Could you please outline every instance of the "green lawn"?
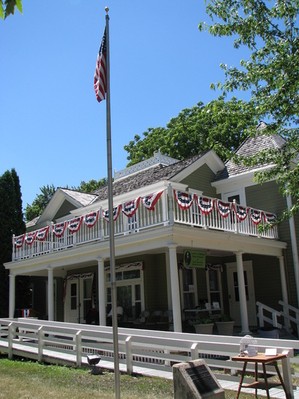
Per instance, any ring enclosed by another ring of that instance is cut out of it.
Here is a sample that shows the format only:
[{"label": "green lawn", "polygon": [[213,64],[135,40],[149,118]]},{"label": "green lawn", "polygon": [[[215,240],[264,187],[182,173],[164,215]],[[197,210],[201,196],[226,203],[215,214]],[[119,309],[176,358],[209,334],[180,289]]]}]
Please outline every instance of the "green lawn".
[{"label": "green lawn", "polygon": [[[90,398],[111,399],[115,398],[114,387],[114,373],[107,371],[100,375],[91,375],[88,369],[78,369],[67,367],[40,364],[25,360],[8,360],[7,357],[0,357],[0,399],[46,399],[50,398],[61,399],[85,399]],[[121,383],[120,387],[121,395],[121,399],[167,399],[173,398],[173,381],[160,378],[152,378],[140,376],[135,376],[121,375]],[[232,392],[226,391],[226,399],[230,399],[235,398],[237,392]],[[240,394],[240,399],[253,399],[253,395]]]}]

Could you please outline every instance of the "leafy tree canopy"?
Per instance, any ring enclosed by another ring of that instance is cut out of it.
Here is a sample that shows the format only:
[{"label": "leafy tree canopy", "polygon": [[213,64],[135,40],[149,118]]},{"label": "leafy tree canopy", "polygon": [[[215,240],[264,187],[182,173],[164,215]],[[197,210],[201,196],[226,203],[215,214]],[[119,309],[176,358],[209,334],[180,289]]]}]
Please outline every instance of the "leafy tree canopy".
[{"label": "leafy tree canopy", "polygon": [[[213,83],[212,88],[219,88],[225,97],[226,93],[244,90],[251,94],[250,104],[258,119],[267,122],[267,130],[263,130],[263,134],[281,134],[288,142],[282,151],[274,151],[263,153],[251,159],[240,160],[245,163],[254,165],[264,160],[269,160],[277,166],[266,172],[257,176],[257,180],[261,182],[270,179],[276,179],[280,185],[283,194],[292,196],[294,205],[290,212],[294,213],[299,211],[299,167],[298,162],[299,142],[299,37],[298,18],[299,0],[278,0],[274,1],[252,0],[206,0],[207,13],[211,18],[213,24],[199,23],[199,30],[206,30],[216,37],[230,36],[234,38],[234,48],[246,47],[251,53],[248,59],[240,61],[239,67],[228,67],[225,63],[221,66],[225,74],[224,82]],[[258,134],[256,130],[249,126],[248,134]]]},{"label": "leafy tree canopy", "polygon": [[143,139],[138,135],[123,148],[128,152],[129,166],[151,157],[155,151],[159,150],[164,154],[177,159],[183,159],[213,148],[224,161],[227,155],[227,151],[234,151],[246,137],[246,128],[257,125],[257,120],[254,115],[251,105],[244,101],[233,98],[229,101],[225,101],[222,96],[216,100],[212,101],[206,105],[201,102],[192,108],[182,110],[177,117],[171,119],[165,128],[164,127],[150,128],[147,132],[143,133]]},{"label": "leafy tree canopy", "polygon": [[16,7],[21,13],[22,11],[22,0],[0,0],[0,17],[1,19],[5,19],[7,17],[12,14],[14,14]]}]

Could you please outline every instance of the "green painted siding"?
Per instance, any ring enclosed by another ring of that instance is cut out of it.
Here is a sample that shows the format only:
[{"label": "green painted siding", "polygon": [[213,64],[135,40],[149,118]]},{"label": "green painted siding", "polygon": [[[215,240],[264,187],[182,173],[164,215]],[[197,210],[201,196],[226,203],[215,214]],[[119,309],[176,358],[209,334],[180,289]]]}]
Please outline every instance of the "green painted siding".
[{"label": "green painted siding", "polygon": [[167,295],[166,266],[165,254],[159,254],[157,255],[152,255],[144,257],[144,279],[145,301],[145,308],[150,311],[159,310],[168,310]]},{"label": "green painted siding", "polygon": [[211,182],[214,180],[215,176],[211,169],[205,164],[200,168],[191,174],[182,181],[183,184],[187,184],[189,187],[203,192],[204,195],[212,197],[217,197],[215,188],[211,186]]},{"label": "green painted siding", "polygon": [[[278,215],[287,207],[286,200],[279,192],[278,185],[274,182],[269,182],[262,185],[257,185],[246,188],[246,197],[247,205],[260,209],[275,213]],[[296,283],[295,279],[293,259],[291,247],[291,243],[289,226],[289,222],[288,220],[281,223],[278,228],[279,238],[282,241],[287,243],[287,248],[285,252],[286,275],[289,295],[289,303],[294,306],[298,306],[297,304]],[[269,270],[266,269],[262,279],[267,279],[269,276]],[[297,232],[298,234],[299,221],[298,214],[296,218],[297,224]]]}]

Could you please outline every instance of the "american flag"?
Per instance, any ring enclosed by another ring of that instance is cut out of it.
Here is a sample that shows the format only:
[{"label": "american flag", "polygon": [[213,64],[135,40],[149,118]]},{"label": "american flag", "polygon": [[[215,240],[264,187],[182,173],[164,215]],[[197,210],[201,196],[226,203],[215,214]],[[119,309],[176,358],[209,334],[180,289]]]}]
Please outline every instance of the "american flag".
[{"label": "american flag", "polygon": [[97,101],[99,102],[105,99],[106,91],[106,36],[106,29],[105,29],[101,44],[97,58],[96,63],[96,67],[94,77],[94,88],[96,96]]}]

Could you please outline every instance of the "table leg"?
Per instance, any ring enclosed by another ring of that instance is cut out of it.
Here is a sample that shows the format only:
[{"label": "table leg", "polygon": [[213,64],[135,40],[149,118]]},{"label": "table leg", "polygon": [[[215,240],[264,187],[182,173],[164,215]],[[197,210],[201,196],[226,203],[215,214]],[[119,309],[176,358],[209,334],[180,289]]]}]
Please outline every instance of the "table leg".
[{"label": "table leg", "polygon": [[268,380],[267,379],[266,366],[264,362],[262,365],[263,366],[263,370],[265,385],[266,390],[267,394],[267,398],[270,399],[269,392]]},{"label": "table leg", "polygon": [[[259,363],[255,362],[255,381],[258,381],[258,364]],[[255,388],[255,398],[257,398],[257,388]]]},{"label": "table leg", "polygon": [[239,397],[243,382],[246,370],[247,364],[247,362],[244,362],[243,368],[242,370],[241,377],[238,390],[237,394],[236,399],[240,398]]},{"label": "table leg", "polygon": [[287,399],[289,399],[289,396],[286,390],[286,388],[282,377],[278,366],[276,361],[274,364],[278,377],[283,388]]}]

